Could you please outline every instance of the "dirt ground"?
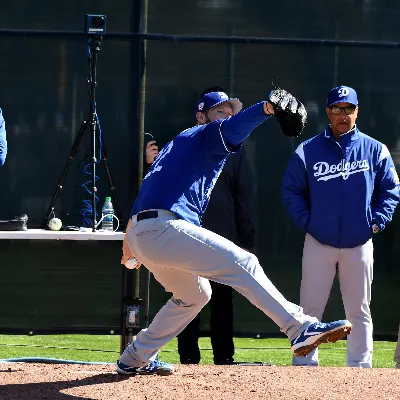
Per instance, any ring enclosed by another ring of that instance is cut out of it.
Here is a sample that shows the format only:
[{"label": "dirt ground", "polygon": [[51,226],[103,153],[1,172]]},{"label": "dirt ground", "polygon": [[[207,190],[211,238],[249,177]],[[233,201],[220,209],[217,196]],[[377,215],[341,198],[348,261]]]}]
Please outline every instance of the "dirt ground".
[{"label": "dirt ground", "polygon": [[2,363],[0,367],[0,399],[59,400],[85,399],[157,400],[205,399],[210,400],[288,399],[293,400],[335,399],[400,400],[400,369],[371,369],[308,367],[228,366],[201,365],[197,366],[177,365],[175,374],[170,376],[146,376],[122,377],[114,373],[114,365],[96,365],[21,363]]}]

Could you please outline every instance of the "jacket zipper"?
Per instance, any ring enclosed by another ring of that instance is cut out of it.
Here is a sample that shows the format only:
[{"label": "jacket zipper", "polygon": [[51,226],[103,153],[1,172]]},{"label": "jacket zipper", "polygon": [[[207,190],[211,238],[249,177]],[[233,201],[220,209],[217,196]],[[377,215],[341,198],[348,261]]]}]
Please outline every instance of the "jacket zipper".
[{"label": "jacket zipper", "polygon": [[[345,152],[341,146],[338,142],[334,141],[335,144],[339,147],[341,154],[340,160],[342,165],[341,171],[343,174],[344,170],[346,159]],[[339,219],[339,233],[337,241],[337,246],[340,247],[342,230],[342,216],[340,212]],[[340,193],[342,197],[343,187],[342,189],[343,181],[343,175],[340,178]]]}]

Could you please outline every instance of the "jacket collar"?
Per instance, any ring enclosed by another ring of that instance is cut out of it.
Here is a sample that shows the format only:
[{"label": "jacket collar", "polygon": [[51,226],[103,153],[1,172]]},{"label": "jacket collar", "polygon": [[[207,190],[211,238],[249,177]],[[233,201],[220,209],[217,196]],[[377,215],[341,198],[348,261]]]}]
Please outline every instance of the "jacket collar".
[{"label": "jacket collar", "polygon": [[359,139],[359,135],[360,131],[358,129],[357,125],[353,126],[355,127],[349,131],[345,134],[341,135],[340,139],[337,141],[332,134],[331,129],[331,125],[329,125],[327,129],[326,129],[324,133],[325,137],[329,139],[339,143],[341,145],[346,145]]}]

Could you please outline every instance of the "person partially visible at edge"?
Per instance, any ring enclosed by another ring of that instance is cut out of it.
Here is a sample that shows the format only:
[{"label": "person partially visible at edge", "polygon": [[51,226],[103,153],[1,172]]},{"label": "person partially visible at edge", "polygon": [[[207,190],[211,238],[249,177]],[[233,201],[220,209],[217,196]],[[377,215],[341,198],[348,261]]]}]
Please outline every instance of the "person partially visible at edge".
[{"label": "person partially visible at edge", "polygon": [[[372,368],[373,328],[370,307],[373,272],[373,247],[372,236],[381,232],[391,220],[399,200],[399,182],[395,167],[388,149],[384,144],[361,132],[356,124],[359,109],[356,90],[347,86],[339,86],[332,89],[327,96],[326,111],[330,124],[323,132],[299,145],[289,162],[283,180],[282,189],[283,201],[292,220],[306,232],[302,262],[302,277],[300,291],[300,303],[305,313],[321,319],[329,297],[334,278],[338,276],[346,317],[354,327],[347,341],[347,365],[351,367]],[[318,348],[305,357],[293,357],[293,365],[319,365]]]},{"label": "person partially visible at edge", "polygon": [[135,268],[142,264],[152,272],[154,277],[172,296],[165,306],[158,312],[147,329],[142,329],[116,362],[116,372],[125,375],[148,374],[170,375],[174,370],[174,366],[157,360],[159,350],[178,335],[200,311],[211,298],[210,279],[219,283],[231,286],[272,319],[288,337],[294,354],[305,355],[313,348],[324,342],[334,342],[351,332],[351,324],[345,320],[322,324],[315,318],[304,314],[301,308],[285,299],[266,276],[256,256],[222,237],[202,227],[201,222],[214,186],[228,156],[240,149],[244,140],[274,113],[273,105],[267,101],[262,101],[242,111],[242,103],[237,99],[230,99],[224,92],[210,92],[196,103],[196,117],[198,124],[180,133],[161,150],[144,179],[132,209],[124,241],[122,263],[126,264],[129,260],[136,259]]},{"label": "person partially visible at edge", "polygon": [[6,135],[5,122],[2,114],[2,110],[0,108],[0,167],[4,165],[6,159],[7,153],[7,144]]},{"label": "person partially visible at edge", "polygon": [[394,360],[396,364],[396,368],[399,368],[400,370],[400,324],[399,327],[398,338],[396,347],[394,356]]},{"label": "person partially visible at edge", "polygon": [[[244,147],[229,156],[215,185],[206,210],[202,218],[201,226],[231,241],[251,253],[255,243],[255,231],[252,201],[252,180],[250,168]],[[210,336],[215,364],[222,365],[234,364],[233,315],[233,292],[231,286],[218,283],[210,280],[212,292],[210,303]],[[200,333],[200,314],[198,314],[178,336],[178,351],[181,364],[199,364],[201,356],[198,342]],[[158,154],[159,150],[155,140],[147,142],[145,154],[146,164],[151,165]],[[202,92],[200,99],[206,94],[214,91],[223,92],[223,87],[212,87]]]}]

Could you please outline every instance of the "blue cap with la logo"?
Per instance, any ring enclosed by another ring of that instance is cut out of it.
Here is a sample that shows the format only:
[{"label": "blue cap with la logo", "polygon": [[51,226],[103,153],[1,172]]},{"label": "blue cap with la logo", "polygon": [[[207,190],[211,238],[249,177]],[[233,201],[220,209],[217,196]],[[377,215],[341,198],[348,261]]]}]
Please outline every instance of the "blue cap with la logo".
[{"label": "blue cap with la logo", "polygon": [[205,94],[202,98],[197,101],[196,106],[196,112],[204,112],[220,104],[225,102],[229,102],[232,108],[234,114],[238,113],[242,108],[242,104],[239,99],[235,98],[230,98],[226,93],[222,92],[212,92]]},{"label": "blue cap with la logo", "polygon": [[358,106],[358,100],[356,91],[352,88],[347,86],[340,86],[333,88],[329,93],[327,99],[327,105],[328,107],[332,105],[337,103],[344,102],[352,104],[356,106]]}]

